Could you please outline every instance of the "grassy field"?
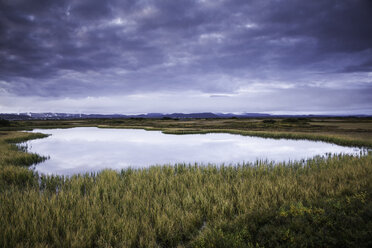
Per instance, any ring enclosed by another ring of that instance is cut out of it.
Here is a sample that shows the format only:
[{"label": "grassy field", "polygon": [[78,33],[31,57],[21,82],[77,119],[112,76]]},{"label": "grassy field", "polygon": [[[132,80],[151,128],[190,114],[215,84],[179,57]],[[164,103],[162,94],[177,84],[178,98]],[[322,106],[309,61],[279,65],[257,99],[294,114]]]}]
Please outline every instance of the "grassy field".
[{"label": "grassy field", "polygon": [[144,120],[138,119],[118,120],[43,121],[15,122],[0,131],[0,247],[372,247],[372,154],[359,157],[346,156],[316,157],[304,165],[297,162],[275,165],[260,162],[233,167],[201,166],[195,165],[157,166],[146,169],[117,171],[106,170],[96,174],[74,176],[70,178],[40,175],[28,169],[29,165],[46,159],[35,154],[28,154],[24,149],[16,147],[13,143],[25,140],[45,137],[45,135],[11,131],[31,128],[89,126],[155,129],[170,133],[229,132],[280,138],[280,137],[320,139],[361,146],[371,146],[371,119],[298,119],[292,120],[278,119],[268,122],[263,119],[183,120]]},{"label": "grassy field", "polygon": [[104,128],[139,128],[149,130],[160,130],[166,133],[181,134],[194,133],[225,132],[246,135],[276,138],[291,138],[300,139],[321,140],[342,145],[372,147],[372,118],[299,118],[255,119],[251,118],[239,119],[164,119],[149,119],[134,118],[130,119],[95,119],[73,120],[61,120],[55,121],[51,120],[29,121],[18,121],[12,122],[11,126],[5,127],[0,127],[0,130],[20,130],[38,128],[63,128],[85,126],[94,126]]}]

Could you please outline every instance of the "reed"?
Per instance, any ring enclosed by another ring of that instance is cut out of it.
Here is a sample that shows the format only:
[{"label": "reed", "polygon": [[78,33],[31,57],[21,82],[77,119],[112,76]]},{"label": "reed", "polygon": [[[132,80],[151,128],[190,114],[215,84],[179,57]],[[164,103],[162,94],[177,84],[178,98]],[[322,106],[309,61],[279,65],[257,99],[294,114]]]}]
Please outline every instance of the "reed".
[{"label": "reed", "polygon": [[[241,135],[248,136],[253,136],[266,138],[281,139],[292,139],[297,140],[302,139],[306,140],[321,141],[332,143],[344,146],[363,147],[368,148],[372,148],[372,141],[368,140],[358,140],[350,138],[345,137],[341,137],[333,134],[303,133],[285,132],[278,132],[272,131],[268,132],[262,131],[250,131],[230,129],[199,129],[194,130],[190,129],[185,130],[181,129],[177,130],[165,129],[161,131],[166,134],[180,134],[178,135],[187,134],[196,134],[219,133],[228,133]],[[146,130],[151,130],[150,128]]]},{"label": "reed", "polygon": [[225,119],[181,119],[177,120],[147,119],[138,118],[136,119],[89,119],[67,120],[43,120],[21,121],[11,121],[10,126],[4,127],[0,127],[0,130],[31,130],[35,128],[64,128],[94,126],[104,128],[139,128],[147,130],[158,130],[172,134],[204,133],[213,132],[223,132],[272,138],[303,139],[318,140],[335,143],[341,145],[365,147],[372,148],[372,118],[318,118],[315,117],[311,118],[281,118],[267,119],[263,118]]},{"label": "reed", "polygon": [[[11,160],[1,160],[0,173],[0,247],[320,247],[369,247],[372,243],[371,235],[372,225],[372,154],[360,156],[337,155],[324,157],[316,157],[306,161],[282,163],[275,165],[266,161],[257,161],[251,164],[240,164],[231,166],[215,165],[184,164],[157,166],[144,169],[128,169],[120,171],[106,170],[101,172],[69,177],[40,175]],[[18,150],[3,140],[28,139],[28,133],[8,133],[0,136],[0,148],[2,152],[11,151],[14,156],[29,156],[22,151]]]}]

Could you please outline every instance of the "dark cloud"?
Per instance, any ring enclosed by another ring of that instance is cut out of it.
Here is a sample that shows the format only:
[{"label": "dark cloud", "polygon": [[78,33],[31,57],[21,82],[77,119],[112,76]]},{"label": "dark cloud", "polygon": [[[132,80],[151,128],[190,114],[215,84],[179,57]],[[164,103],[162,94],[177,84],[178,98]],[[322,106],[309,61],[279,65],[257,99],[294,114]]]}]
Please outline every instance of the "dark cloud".
[{"label": "dark cloud", "polygon": [[125,95],[168,90],[178,92],[192,90],[218,96],[238,93],[258,82],[270,86],[280,81],[297,88],[317,82],[331,80],[341,91],[347,83],[368,82],[368,73],[372,73],[372,0],[329,0],[325,1],[275,0],[270,1],[250,0],[208,0],[119,1],[83,0],[76,1],[40,0],[0,0],[0,82],[0,88],[11,94],[22,96],[78,97],[108,95]]},{"label": "dark cloud", "polygon": [[345,72],[371,72],[372,70],[372,59],[369,60],[356,65],[352,65],[347,67],[342,71]]}]

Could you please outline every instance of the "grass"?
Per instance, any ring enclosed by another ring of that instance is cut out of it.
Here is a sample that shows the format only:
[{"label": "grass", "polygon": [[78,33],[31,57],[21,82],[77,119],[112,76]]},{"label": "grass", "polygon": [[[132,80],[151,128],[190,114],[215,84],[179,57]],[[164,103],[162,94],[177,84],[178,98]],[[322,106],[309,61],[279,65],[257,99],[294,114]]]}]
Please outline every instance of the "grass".
[{"label": "grass", "polygon": [[[39,175],[26,167],[41,159],[18,149],[12,142],[18,142],[33,138],[42,138],[42,135],[21,132],[5,131],[0,133],[0,247],[7,247],[371,247],[372,240],[372,153],[361,157],[343,156],[316,157],[306,162],[293,162],[274,165],[264,161],[233,166],[199,165],[154,166],[147,169],[127,169],[120,172],[105,170],[96,174],[77,175],[71,177]],[[226,130],[196,126],[184,127],[172,127],[163,123],[154,125],[149,122],[138,125],[141,120],[129,120],[117,126],[135,126],[176,132],[205,132]],[[245,132],[248,136],[258,132],[264,137],[264,130],[248,130],[228,127],[229,132]],[[333,133],[335,139],[345,140],[347,136],[337,136]],[[295,131],[292,138],[299,137]],[[94,125],[109,125],[101,122]],[[322,136],[316,132],[312,135]]]},{"label": "grass", "polygon": [[335,135],[325,134],[303,133],[299,133],[291,132],[293,133],[283,132],[276,132],[270,131],[272,132],[258,131],[250,131],[230,129],[208,129],[204,130],[163,130],[163,133],[170,134],[196,134],[219,133],[226,133],[237,134],[247,136],[254,136],[266,138],[283,139],[293,139],[297,140],[301,139],[318,141],[322,141],[344,146],[367,147],[372,147],[372,142],[370,141],[358,140],[346,137],[340,137]]},{"label": "grass", "polygon": [[165,133],[178,134],[204,133],[213,132],[221,132],[262,137],[319,140],[335,143],[341,145],[365,147],[372,148],[372,118],[298,118],[254,119],[250,118],[242,119],[182,119],[178,120],[148,119],[134,118],[136,119],[105,119],[61,120],[55,121],[51,120],[19,121],[13,121],[10,126],[0,128],[0,130],[30,130],[36,128],[58,128],[81,127],[92,126],[104,128],[137,128],[149,130],[159,130]]},{"label": "grass", "polygon": [[43,161],[47,158],[34,154],[22,152],[22,147],[23,146],[19,147],[15,143],[19,143],[34,139],[47,137],[48,135],[43,134],[39,133],[28,133],[14,132],[8,133],[4,132],[0,132],[0,167],[10,166],[22,166],[26,167]]},{"label": "grass", "polygon": [[32,165],[43,161],[48,158],[31,153],[26,153],[24,148],[18,146],[14,143],[18,143],[33,139],[46,137],[48,135],[37,133],[13,132],[0,132],[0,186],[3,190],[13,186],[22,187],[35,184],[37,182],[37,178],[35,177],[34,172],[29,170],[28,167]]},{"label": "grass", "polygon": [[305,166],[298,163],[282,164],[275,167],[269,164],[243,165],[235,167],[225,167],[189,165],[165,166],[139,170],[125,170],[119,173],[108,169],[98,174],[74,176],[70,178],[43,176],[40,180],[40,184],[32,184],[22,188],[14,186],[8,188],[0,193],[0,246],[7,247],[23,246],[28,247],[207,247],[276,247],[297,247],[301,246],[312,247],[326,246],[330,247],[349,246],[367,247],[371,244],[372,216],[370,210],[372,206],[372,156],[367,156],[360,158],[347,156],[318,158],[307,162]]}]

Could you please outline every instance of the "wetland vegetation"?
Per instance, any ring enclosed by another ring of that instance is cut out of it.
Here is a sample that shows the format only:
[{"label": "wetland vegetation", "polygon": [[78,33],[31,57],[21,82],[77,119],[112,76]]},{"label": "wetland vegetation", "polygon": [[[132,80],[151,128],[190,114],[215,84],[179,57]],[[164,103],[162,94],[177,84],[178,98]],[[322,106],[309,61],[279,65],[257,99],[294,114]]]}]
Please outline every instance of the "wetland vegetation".
[{"label": "wetland vegetation", "polygon": [[22,144],[30,152],[50,157],[51,158],[37,165],[34,170],[46,174],[70,175],[81,173],[97,172],[108,168],[116,170],[130,168],[144,168],[156,165],[171,165],[179,163],[197,163],[201,165],[213,164],[218,165],[232,165],[253,162],[260,160],[279,162],[309,159],[317,155],[338,154],[360,155],[365,150],[354,147],[346,147],[318,141],[279,139],[246,136],[223,133],[194,134],[182,135],[165,134],[160,131],[148,131],[140,129],[127,129],[84,127],[63,129],[34,129],[32,132],[50,134],[49,138],[32,140]]},{"label": "wetland vegetation", "polygon": [[156,166],[144,169],[129,169],[118,172],[109,169],[96,174],[75,175],[71,177],[39,175],[27,166],[46,159],[36,154],[26,153],[25,149],[19,149],[14,143],[30,139],[43,138],[44,134],[26,133],[16,131],[37,128],[88,126],[126,128],[142,128],[150,130],[161,130],[168,133],[225,132],[279,138],[302,138],[326,140],[339,144],[372,147],[372,120],[367,118],[341,118],[321,119],[289,120],[280,119],[268,122],[263,119],[170,120],[87,120],[11,122],[9,126],[1,127],[0,140],[0,247],[7,247],[370,247],[372,243],[372,155],[315,157],[304,164],[296,162],[275,165],[264,162],[232,167],[204,166],[179,164],[175,166]]},{"label": "wetland vegetation", "polygon": [[258,118],[248,118],[240,119],[236,118],[216,119],[149,119],[141,118],[119,119],[87,119],[65,120],[12,121],[11,125],[0,127],[0,130],[31,130],[37,128],[59,128],[82,127],[89,127],[93,126],[103,128],[136,128],[150,130],[160,130],[166,133],[174,134],[203,133],[217,132],[230,133],[253,136],[277,138],[320,140],[341,145],[372,147],[372,118],[358,118],[354,117],[346,118],[278,118],[274,119]]}]

